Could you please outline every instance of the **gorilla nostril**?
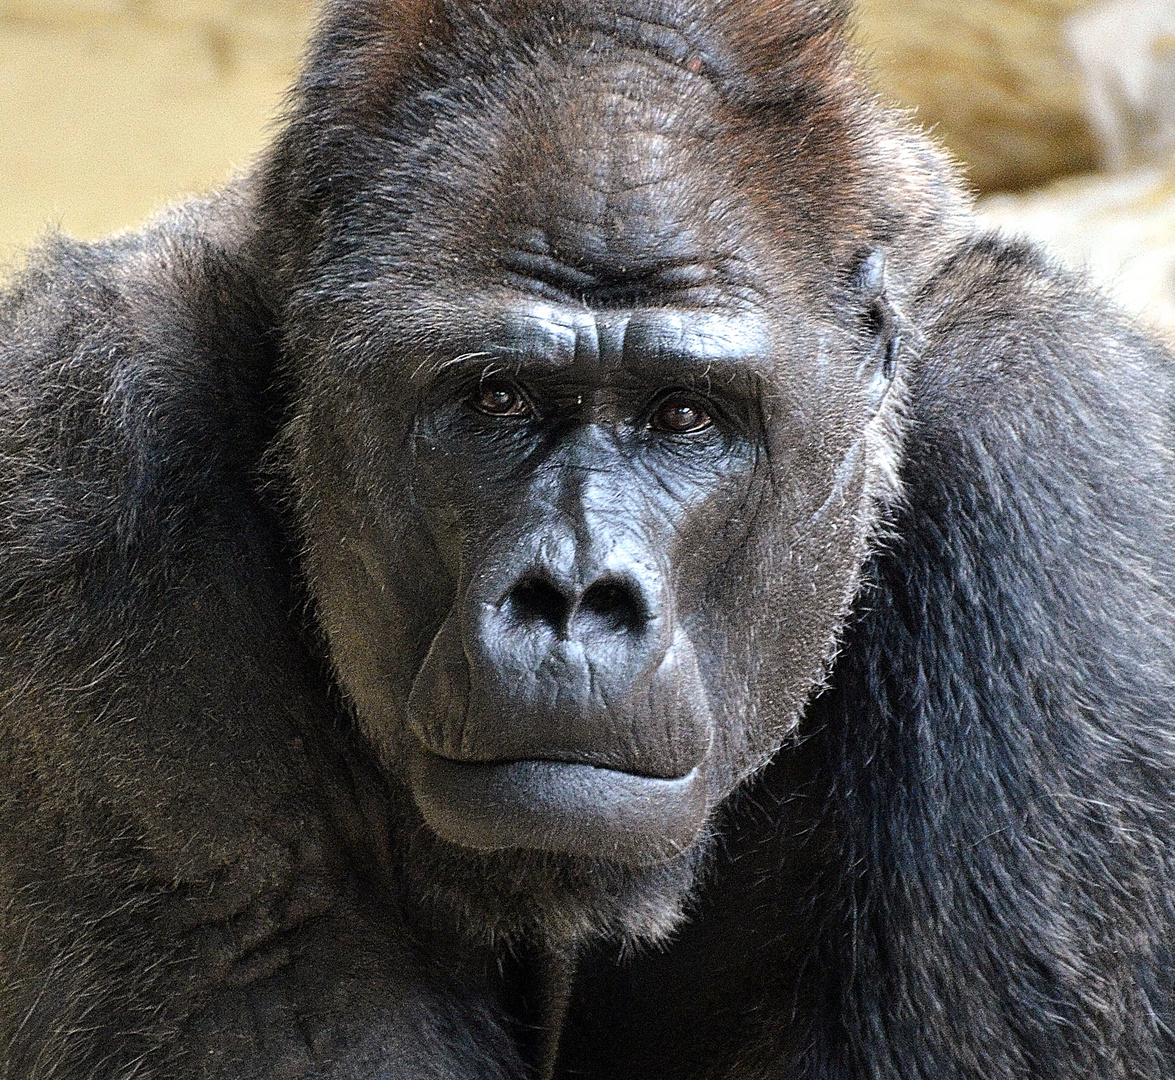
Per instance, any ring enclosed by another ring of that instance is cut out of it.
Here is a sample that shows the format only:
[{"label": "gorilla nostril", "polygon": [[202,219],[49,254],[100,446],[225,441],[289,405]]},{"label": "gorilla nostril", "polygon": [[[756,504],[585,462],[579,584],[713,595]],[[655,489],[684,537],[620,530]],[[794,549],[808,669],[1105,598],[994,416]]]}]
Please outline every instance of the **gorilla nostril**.
[{"label": "gorilla nostril", "polygon": [[539,622],[559,631],[564,628],[570,609],[570,602],[558,589],[547,581],[536,577],[527,577],[517,584],[508,596],[507,604],[511,615],[520,622]]},{"label": "gorilla nostril", "polygon": [[586,590],[579,605],[579,615],[588,616],[608,630],[614,632],[623,631],[634,632],[643,629],[648,621],[648,611],[644,602],[635,590],[625,582],[610,579],[595,583]]}]

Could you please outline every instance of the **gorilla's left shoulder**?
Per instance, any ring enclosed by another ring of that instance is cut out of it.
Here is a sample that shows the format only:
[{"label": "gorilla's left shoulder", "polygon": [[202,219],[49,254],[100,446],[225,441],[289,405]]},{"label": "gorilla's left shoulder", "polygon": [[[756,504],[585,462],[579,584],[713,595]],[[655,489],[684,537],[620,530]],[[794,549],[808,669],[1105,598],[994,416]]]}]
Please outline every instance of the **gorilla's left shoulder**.
[{"label": "gorilla's left shoulder", "polygon": [[1093,434],[1102,425],[1128,418],[1127,441],[1156,437],[1169,444],[1175,369],[1171,356],[1109,298],[1090,286],[1088,278],[1069,272],[1030,243],[993,233],[979,233],[960,245],[914,299],[915,322],[924,335],[921,358],[913,374],[913,397],[931,411],[927,417],[977,411],[991,417],[1026,411],[1038,419],[1060,420],[1074,409]]},{"label": "gorilla's left shoulder", "polygon": [[962,245],[913,301],[914,321],[921,331],[920,354],[909,371],[911,422],[906,450],[907,474],[924,509],[938,500],[974,496],[991,511],[1003,507],[1044,528],[1073,522],[1073,535],[1091,538],[1115,529],[1109,551],[1157,545],[1165,552],[1175,527],[1171,509],[1175,491],[1175,360],[1109,299],[1026,243],[983,233]]},{"label": "gorilla's left shoulder", "polygon": [[1131,759],[1163,763],[1147,797],[1123,795],[1123,804],[1169,806],[1169,752],[1156,750],[1172,728],[1169,690],[1175,670],[1175,361],[1105,297],[1027,244],[983,234],[962,246],[911,305],[923,339],[909,373],[908,421],[903,462],[904,498],[894,526],[894,546],[881,561],[887,595],[917,599],[916,609],[936,613],[941,623],[927,655],[962,671],[1008,672],[1041,695],[1050,679],[1061,685],[1043,716],[1078,718],[1096,712],[1108,726],[1107,743],[1139,743],[1099,766],[1104,783]]}]

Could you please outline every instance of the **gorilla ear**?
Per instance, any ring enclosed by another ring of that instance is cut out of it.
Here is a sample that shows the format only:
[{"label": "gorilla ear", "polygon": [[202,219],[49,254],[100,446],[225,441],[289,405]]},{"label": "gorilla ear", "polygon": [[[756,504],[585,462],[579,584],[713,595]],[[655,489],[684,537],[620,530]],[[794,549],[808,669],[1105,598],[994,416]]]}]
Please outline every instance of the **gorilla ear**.
[{"label": "gorilla ear", "polygon": [[872,356],[878,361],[874,375],[888,385],[895,375],[903,344],[905,320],[889,298],[887,280],[887,255],[882,248],[873,248],[859,263],[853,277],[853,286],[866,328],[875,340]]}]

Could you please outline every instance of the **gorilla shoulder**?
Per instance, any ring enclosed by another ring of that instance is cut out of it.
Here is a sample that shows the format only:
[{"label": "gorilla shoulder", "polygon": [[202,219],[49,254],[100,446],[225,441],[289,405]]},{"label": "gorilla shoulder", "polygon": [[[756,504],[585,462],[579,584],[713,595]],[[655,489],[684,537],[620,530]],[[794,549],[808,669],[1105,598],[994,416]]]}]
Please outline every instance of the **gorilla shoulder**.
[{"label": "gorilla shoulder", "polygon": [[0,633],[9,632],[44,601],[59,604],[44,628],[51,634],[63,619],[79,628],[68,612],[87,594],[134,589],[137,575],[162,573],[174,552],[161,533],[178,536],[210,498],[220,504],[256,470],[256,457],[273,432],[272,408],[267,400],[276,343],[258,281],[243,257],[251,213],[247,196],[231,189],[213,198],[176,207],[140,231],[90,245],[54,236],[33,252],[29,264],[0,294],[0,477],[0,546],[5,568],[1,599],[22,598],[19,610],[6,606]]}]

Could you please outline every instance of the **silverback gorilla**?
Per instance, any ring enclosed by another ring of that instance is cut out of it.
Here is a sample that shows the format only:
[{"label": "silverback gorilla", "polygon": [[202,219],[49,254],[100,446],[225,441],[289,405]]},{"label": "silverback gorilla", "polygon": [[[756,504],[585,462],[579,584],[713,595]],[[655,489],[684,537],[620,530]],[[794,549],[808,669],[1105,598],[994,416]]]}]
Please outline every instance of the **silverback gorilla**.
[{"label": "silverback gorilla", "polygon": [[99,245],[50,239],[0,301],[0,1044],[2,1080],[1067,1080],[1172,1080],[1175,1063],[1175,368],[1100,297],[1029,248],[981,233],[942,156],[861,88],[845,37],[846,10],[819,0],[338,0],[327,8],[283,130],[257,171],[222,192]]}]

